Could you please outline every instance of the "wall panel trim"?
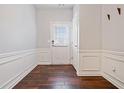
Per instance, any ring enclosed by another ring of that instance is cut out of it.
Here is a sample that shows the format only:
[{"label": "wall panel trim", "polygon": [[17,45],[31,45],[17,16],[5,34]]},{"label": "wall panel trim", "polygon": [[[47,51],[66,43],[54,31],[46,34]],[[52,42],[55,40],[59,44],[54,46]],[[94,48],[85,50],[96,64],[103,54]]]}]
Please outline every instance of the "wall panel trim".
[{"label": "wall panel trim", "polygon": [[[84,75],[89,76],[100,76],[101,74],[100,70],[101,72],[101,50],[79,50],[79,70],[77,74],[80,76],[86,76]],[[92,60],[94,61],[91,61]]]},{"label": "wall panel trim", "polygon": [[113,84],[119,88],[124,88],[124,76],[123,72],[124,60],[124,52],[112,51],[106,50],[102,50],[102,73],[101,73],[103,77],[104,77],[108,80]]},{"label": "wall panel trim", "polygon": [[[3,75],[0,77],[1,81],[0,79],[1,85],[0,83],[0,88],[12,88],[22,79],[32,70],[37,66],[37,49],[32,49],[28,50],[25,50],[12,52],[8,53],[0,54],[0,69],[1,67],[0,75]],[[22,70],[21,68],[22,66]],[[8,74],[7,72],[8,70]],[[5,76],[5,80],[4,78]]]}]

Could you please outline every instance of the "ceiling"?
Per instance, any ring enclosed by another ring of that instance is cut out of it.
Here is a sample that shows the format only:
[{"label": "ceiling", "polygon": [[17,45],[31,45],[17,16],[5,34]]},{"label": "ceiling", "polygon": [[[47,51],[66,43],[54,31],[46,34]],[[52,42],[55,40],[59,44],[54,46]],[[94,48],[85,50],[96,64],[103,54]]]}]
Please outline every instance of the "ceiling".
[{"label": "ceiling", "polygon": [[60,9],[72,9],[73,8],[73,4],[38,4],[34,6],[38,9],[57,9],[55,8]]}]

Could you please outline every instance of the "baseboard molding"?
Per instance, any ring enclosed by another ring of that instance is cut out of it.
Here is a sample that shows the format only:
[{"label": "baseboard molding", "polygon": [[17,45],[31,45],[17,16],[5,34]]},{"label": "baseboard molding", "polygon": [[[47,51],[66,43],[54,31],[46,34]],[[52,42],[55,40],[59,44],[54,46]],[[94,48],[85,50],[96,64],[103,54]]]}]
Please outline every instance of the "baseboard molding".
[{"label": "baseboard molding", "polygon": [[77,74],[79,76],[102,76],[100,71],[78,71]]},{"label": "baseboard molding", "polygon": [[[91,57],[98,58],[98,57],[100,58],[100,62],[102,62],[102,63],[106,61],[105,59],[108,58],[106,59],[110,59],[109,65],[112,65],[109,67],[114,66],[116,66],[120,65],[121,62],[121,69],[121,70],[119,69],[119,72],[124,72],[122,71],[121,71],[123,69],[122,67],[124,66],[122,66],[124,63],[124,52],[109,51],[107,50],[81,50],[79,51],[80,53],[80,63],[82,60],[82,64],[85,60],[86,62],[90,61],[89,58]],[[96,69],[96,71],[93,69],[90,68],[86,69],[88,68],[84,69],[83,66],[80,70],[80,67],[78,72],[77,70],[77,75],[80,76],[102,76],[109,81],[114,85],[121,89],[124,89],[124,85],[122,75],[121,77],[120,75],[121,79],[119,78],[119,74],[117,75],[113,75],[113,77],[110,73],[109,75],[110,72],[106,70],[107,74],[106,72],[105,74],[103,69]],[[102,64],[99,66],[105,69],[107,69],[105,65],[105,67],[103,67],[103,64]],[[86,58],[88,59],[83,60],[83,58],[87,57]],[[114,65],[113,64],[114,62]]]},{"label": "baseboard molding", "polygon": [[46,62],[42,61],[37,64],[39,65],[51,65],[51,62]]},{"label": "baseboard molding", "polygon": [[[38,53],[38,55],[42,56],[42,57],[39,62],[37,65],[37,63],[35,64],[29,65],[31,66],[26,66],[26,68],[21,72],[17,74],[12,77],[7,81],[4,84],[0,85],[0,88],[4,88],[9,89],[7,88],[12,88],[21,80],[33,69],[38,65],[51,65],[50,56],[49,52],[50,53],[49,49],[39,49],[41,50],[37,50],[39,51],[37,52],[33,50],[28,50],[16,52],[10,53],[0,54],[0,66],[6,65],[6,64],[10,63],[10,64],[17,60],[18,60],[25,58],[32,55],[36,53]],[[116,63],[119,64],[121,63],[124,64],[124,52],[120,52],[104,50],[80,50],[80,55],[82,56],[79,56],[84,58],[87,57],[87,59],[85,59],[86,62],[89,61],[90,57],[95,57],[100,59],[100,62],[104,62],[105,58],[108,58],[111,62],[110,64]],[[106,72],[104,72],[103,68],[101,72],[101,68],[99,69],[88,68],[88,69],[81,68],[80,70],[79,66],[77,69],[76,67],[77,73],[77,75],[80,76],[102,76],[116,86],[121,89],[123,88],[124,90],[124,84],[122,80],[123,80],[121,77],[121,79],[117,77],[116,76],[115,74],[114,78],[111,74],[110,75],[108,71]],[[100,67],[103,67],[103,65],[100,65]],[[80,61],[82,60],[81,58]],[[101,56],[102,54],[102,58]],[[16,61],[18,62],[20,61]],[[84,62],[83,60],[82,62]],[[106,68],[105,66],[104,68]]]},{"label": "baseboard molding", "polygon": [[70,65],[74,65],[73,66],[75,70],[77,74],[78,72],[78,68],[80,68],[75,66],[77,65],[72,64]]},{"label": "baseboard molding", "polygon": [[34,64],[28,67],[21,73],[20,73],[16,76],[7,81],[1,88],[4,89],[11,89],[18,83],[28,74],[38,65],[36,64]]},{"label": "baseboard molding", "polygon": [[23,78],[35,67],[36,67],[37,63],[37,50],[35,49],[31,49],[29,50],[25,50],[12,52],[8,53],[0,54],[0,88],[8,88],[6,89],[14,87],[19,81]]},{"label": "baseboard molding", "polygon": [[113,84],[119,88],[124,89],[124,73],[123,75],[124,67],[124,52],[112,51],[106,50],[102,50],[102,73],[101,73],[103,77],[104,77]]},{"label": "baseboard molding", "polygon": [[124,89],[124,83],[122,83],[117,79],[108,74],[103,72],[102,75],[102,76],[114,85],[120,89]]}]

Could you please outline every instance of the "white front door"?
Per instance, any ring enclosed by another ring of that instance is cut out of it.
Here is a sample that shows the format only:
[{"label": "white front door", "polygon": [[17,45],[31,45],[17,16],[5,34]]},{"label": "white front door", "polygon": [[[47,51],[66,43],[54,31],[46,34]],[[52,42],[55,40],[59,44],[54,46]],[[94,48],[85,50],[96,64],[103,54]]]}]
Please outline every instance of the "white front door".
[{"label": "white front door", "polygon": [[51,54],[52,64],[70,64],[70,24],[64,23],[52,23],[51,36]]}]

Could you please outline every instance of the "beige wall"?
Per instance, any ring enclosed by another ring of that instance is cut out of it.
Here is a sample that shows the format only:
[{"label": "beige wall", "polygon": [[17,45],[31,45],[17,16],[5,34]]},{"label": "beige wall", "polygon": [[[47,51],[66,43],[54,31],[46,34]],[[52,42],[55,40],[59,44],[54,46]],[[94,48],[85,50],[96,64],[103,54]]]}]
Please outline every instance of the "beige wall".
[{"label": "beige wall", "polygon": [[79,27],[80,33],[80,50],[97,50],[101,49],[101,6],[99,5],[80,5],[80,10],[79,17],[80,15],[79,19],[80,21],[79,20],[80,24],[79,22],[80,27],[79,25],[80,29]]},{"label": "beige wall", "polygon": [[[103,5],[102,12],[102,35],[103,49],[106,50],[111,50],[124,52],[124,42],[123,44],[124,38],[124,5]],[[122,8],[122,12],[120,16],[118,13],[117,8],[118,7]],[[107,19],[107,14],[110,14],[111,18],[110,21]]]}]

